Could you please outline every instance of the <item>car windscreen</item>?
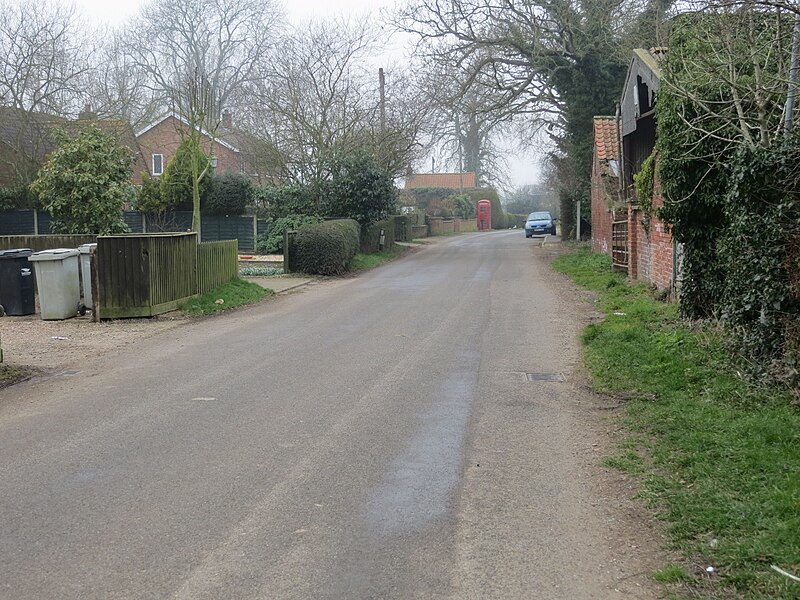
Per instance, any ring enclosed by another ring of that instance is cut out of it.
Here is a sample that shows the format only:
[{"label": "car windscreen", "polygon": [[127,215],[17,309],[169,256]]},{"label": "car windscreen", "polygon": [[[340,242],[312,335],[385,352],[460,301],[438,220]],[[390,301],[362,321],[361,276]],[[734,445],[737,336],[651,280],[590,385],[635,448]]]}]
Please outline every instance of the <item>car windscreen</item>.
[{"label": "car windscreen", "polygon": [[532,213],[528,216],[528,220],[550,220],[551,218],[549,213],[545,212],[534,212],[536,213]]}]

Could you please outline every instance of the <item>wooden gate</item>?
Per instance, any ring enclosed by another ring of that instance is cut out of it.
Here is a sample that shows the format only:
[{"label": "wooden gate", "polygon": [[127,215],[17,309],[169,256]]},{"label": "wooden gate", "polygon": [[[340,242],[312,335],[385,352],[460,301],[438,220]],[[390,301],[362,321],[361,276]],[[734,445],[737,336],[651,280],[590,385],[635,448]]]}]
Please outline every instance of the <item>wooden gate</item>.
[{"label": "wooden gate", "polygon": [[629,264],[628,241],[628,223],[626,219],[625,221],[616,221],[612,223],[612,264],[614,268],[623,269],[627,271]]}]

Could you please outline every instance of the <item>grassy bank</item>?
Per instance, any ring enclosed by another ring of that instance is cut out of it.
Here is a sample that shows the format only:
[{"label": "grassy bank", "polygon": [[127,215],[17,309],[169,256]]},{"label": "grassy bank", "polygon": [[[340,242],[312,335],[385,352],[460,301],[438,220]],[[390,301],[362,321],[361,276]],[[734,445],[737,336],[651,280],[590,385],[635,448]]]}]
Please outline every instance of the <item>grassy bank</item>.
[{"label": "grassy bank", "polygon": [[211,290],[197,298],[192,298],[179,307],[188,316],[206,315],[212,314],[247,304],[257,302],[266,297],[272,295],[272,290],[268,290],[254,283],[237,279]]},{"label": "grassy bank", "polygon": [[603,322],[591,325],[583,333],[584,354],[597,390],[629,399],[623,419],[627,434],[616,455],[607,458],[606,463],[642,478],[642,496],[667,524],[668,542],[685,557],[680,565],[667,565],[653,576],[668,585],[674,598],[800,598],[800,583],[775,571],[772,566],[800,575],[800,411],[784,390],[753,386],[743,381],[730,354],[725,350],[723,333],[712,327],[692,327],[677,318],[677,306],[656,301],[647,287],[627,284],[622,276],[612,273],[607,256],[591,254],[586,248],[558,258],[553,268],[571,276],[578,284],[598,292],[598,305],[608,315]]},{"label": "grassy bank", "polygon": [[351,271],[358,271],[367,270],[373,268],[390,261],[400,256],[406,249],[396,246],[391,249],[379,252],[369,253],[358,253],[352,260],[350,265]]}]

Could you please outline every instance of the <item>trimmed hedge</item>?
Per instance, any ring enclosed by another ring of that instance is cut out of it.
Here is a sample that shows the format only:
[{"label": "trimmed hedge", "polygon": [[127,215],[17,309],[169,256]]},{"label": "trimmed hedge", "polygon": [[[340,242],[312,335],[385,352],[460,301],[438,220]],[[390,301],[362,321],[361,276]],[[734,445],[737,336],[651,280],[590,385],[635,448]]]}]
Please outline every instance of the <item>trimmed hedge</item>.
[{"label": "trimmed hedge", "polygon": [[395,220],[391,216],[389,219],[373,223],[362,227],[361,230],[361,237],[360,248],[362,253],[371,253],[380,251],[380,230],[384,229],[384,250],[390,250],[394,244],[395,238]]},{"label": "trimmed hedge", "polygon": [[336,275],[346,272],[349,268],[351,260],[359,250],[359,226],[357,222],[349,220],[337,220],[304,226],[299,229],[294,237],[292,248],[294,255],[292,259],[292,269],[311,274],[328,275]]}]

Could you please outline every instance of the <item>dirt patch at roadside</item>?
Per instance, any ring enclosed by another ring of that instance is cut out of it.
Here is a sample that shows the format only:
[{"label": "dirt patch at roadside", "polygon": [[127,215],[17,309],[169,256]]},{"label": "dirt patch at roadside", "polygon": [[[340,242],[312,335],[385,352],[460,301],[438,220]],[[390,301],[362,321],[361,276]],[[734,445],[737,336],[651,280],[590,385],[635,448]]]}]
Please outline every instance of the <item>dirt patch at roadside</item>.
[{"label": "dirt patch at roadside", "polygon": [[43,321],[36,315],[21,317],[3,317],[0,321],[0,332],[5,364],[14,367],[31,367],[45,372],[62,370],[79,364],[88,357],[107,354],[139,340],[155,335],[178,326],[188,320],[177,312],[150,319],[131,319],[94,323],[87,317],[76,318],[60,321]]},{"label": "dirt patch at roadside", "polygon": [[[606,499],[606,508],[614,517],[614,527],[609,529],[608,535],[613,536],[614,544],[631,563],[640,565],[642,570],[629,580],[619,584],[637,597],[646,597],[654,593],[664,598],[664,589],[652,579],[652,572],[669,564],[679,562],[679,558],[665,548],[666,543],[665,526],[638,496],[642,491],[641,479],[601,464],[604,458],[619,454],[621,443],[627,434],[622,422],[627,407],[624,395],[612,396],[594,392],[591,374],[582,364],[573,373],[578,387],[582,390],[581,401],[575,407],[592,433],[594,442],[591,453],[585,457],[585,471],[590,479],[589,485],[596,490],[598,496]],[[549,268],[555,258],[573,250],[560,244],[550,244],[542,248],[537,247],[532,250],[535,257],[548,265],[548,277],[565,306],[570,306],[576,319],[583,327],[605,319],[605,315],[596,306],[597,295],[593,292],[579,287],[568,277]]]}]

